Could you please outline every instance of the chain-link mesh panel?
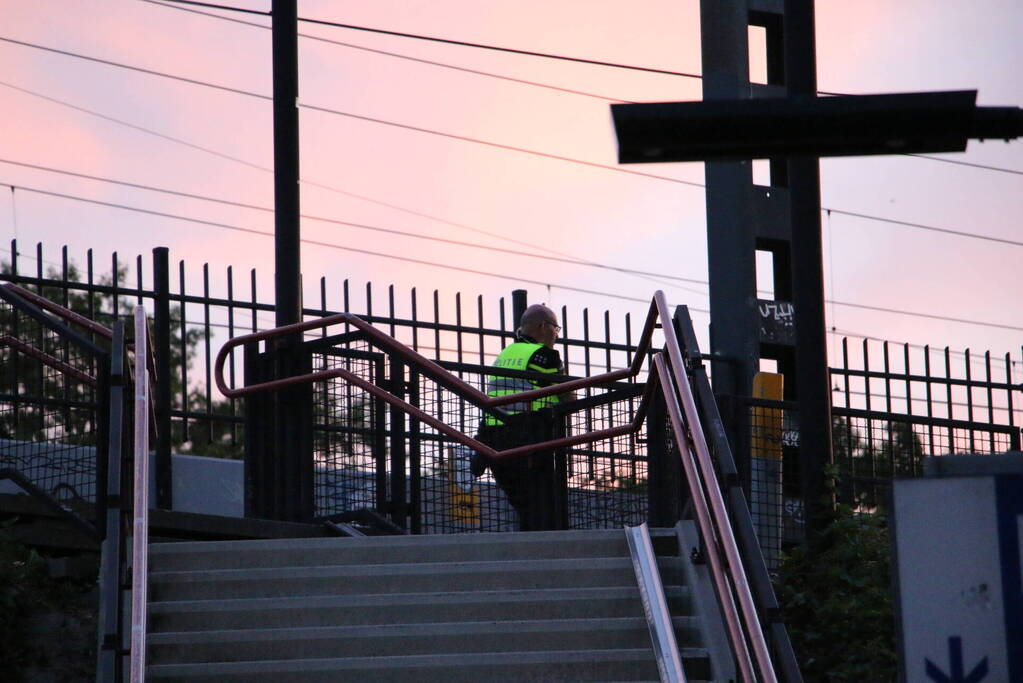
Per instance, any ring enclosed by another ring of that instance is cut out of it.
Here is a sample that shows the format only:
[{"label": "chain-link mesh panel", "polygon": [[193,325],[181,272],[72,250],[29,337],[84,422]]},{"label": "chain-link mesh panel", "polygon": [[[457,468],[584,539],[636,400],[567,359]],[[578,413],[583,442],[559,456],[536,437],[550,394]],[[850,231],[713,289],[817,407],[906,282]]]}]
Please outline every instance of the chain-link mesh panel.
[{"label": "chain-link mesh panel", "polygon": [[[483,468],[483,463],[472,450],[445,437],[426,425],[413,425],[410,444],[411,505],[419,512],[418,533],[452,533],[472,531],[511,531],[518,528],[519,518],[491,470]],[[556,465],[555,483],[565,501],[568,528],[605,528],[640,523],[646,519],[647,495],[647,468],[645,447],[631,434],[536,457],[554,458]],[[466,434],[478,434],[483,413],[479,408],[429,379],[417,375],[412,382],[412,399],[421,409]],[[624,425],[632,421],[638,398],[631,398],[581,410],[557,419],[564,422],[564,433],[568,436]],[[466,382],[484,391],[487,375],[483,369],[476,371],[461,370],[458,374]],[[606,390],[591,390],[594,397]]]},{"label": "chain-link mesh panel", "polygon": [[[649,477],[646,444],[631,433],[569,449],[567,455],[569,527],[574,529],[611,528],[640,524],[647,519]],[[572,435],[624,426],[632,422],[640,399],[634,396],[579,411],[568,416],[567,435]],[[585,398],[597,398],[608,393],[607,389],[589,389]]]},{"label": "chain-link mesh panel", "polygon": [[750,408],[750,440],[749,503],[752,522],[766,563],[769,568],[775,568],[780,560],[786,518],[783,493],[786,476],[785,465],[785,451],[792,446],[791,440],[786,438],[785,411],[778,408],[756,406]]},{"label": "chain-link mesh panel", "polygon": [[[341,378],[314,384],[314,432],[313,447],[314,469],[314,507],[316,516],[327,516],[357,509],[376,509],[383,499],[386,485],[386,457],[381,444],[384,412],[379,400]],[[383,354],[370,352],[366,342],[353,342],[342,346],[313,353],[313,371],[321,371],[341,368],[377,385],[382,380]]]},{"label": "chain-link mesh panel", "polygon": [[[454,442],[427,425],[416,424],[412,426],[410,445],[410,471],[416,485],[411,489],[413,510],[418,510],[418,533],[454,533],[474,531],[511,531],[517,528],[516,513],[489,468],[484,471],[483,464],[472,449]],[[411,383],[411,401],[418,407],[465,434],[478,435],[483,414],[479,408],[428,378],[416,374]],[[463,381],[482,391],[486,391],[487,375],[463,370],[457,373]]]},{"label": "chain-link mesh panel", "polygon": [[[94,385],[98,364],[94,356],[5,300],[0,300],[0,469],[12,468],[54,498],[72,506],[78,501],[95,503],[97,491],[97,451],[99,435],[99,411],[97,391]],[[11,483],[0,483],[0,492],[16,492],[17,488]]]},{"label": "chain-link mesh panel", "polygon": [[[961,453],[997,453],[1010,449],[1012,427],[978,423],[967,423],[925,417],[838,409],[846,413],[833,416],[833,451],[837,477],[837,501],[861,512],[872,512],[885,506],[893,478],[920,476],[924,457]],[[803,532],[802,511],[803,505],[799,473],[799,438],[798,412],[766,400],[747,408],[747,432],[750,456],[748,472],[744,474],[754,526],[769,568],[776,568],[782,546],[800,542]]]},{"label": "chain-link mesh panel", "polygon": [[863,511],[871,511],[885,505],[888,489],[893,478],[919,476],[922,472],[923,457],[967,453],[982,454],[1004,452],[1010,448],[1010,435],[1007,429],[990,424],[986,430],[980,425],[965,426],[946,421],[915,421],[909,416],[897,418],[835,417],[833,425],[834,452],[839,475],[839,500]]}]

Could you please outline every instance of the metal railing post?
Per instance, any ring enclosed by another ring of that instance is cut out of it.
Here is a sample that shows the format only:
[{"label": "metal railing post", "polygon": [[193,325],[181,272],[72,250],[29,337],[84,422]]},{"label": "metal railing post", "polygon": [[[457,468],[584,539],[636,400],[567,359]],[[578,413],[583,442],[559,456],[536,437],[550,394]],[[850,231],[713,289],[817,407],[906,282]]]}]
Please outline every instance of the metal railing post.
[{"label": "metal railing post", "polygon": [[125,542],[121,520],[124,503],[122,496],[122,460],[124,416],[124,388],[123,383],[124,333],[123,322],[114,323],[110,362],[107,460],[106,477],[106,503],[103,523],[105,527],[102,545],[99,580],[100,598],[98,621],[97,667],[96,683],[118,683],[123,679],[121,654],[123,608],[120,581],[121,560]]},{"label": "metal railing post", "polygon": [[[399,407],[392,405],[390,413],[390,432],[391,486],[390,505],[391,521],[400,528],[408,530],[407,487],[406,414]],[[405,398],[405,365],[396,358],[392,358],[389,369],[389,377],[390,393],[399,398]]]},{"label": "metal railing post", "polygon": [[155,400],[155,412],[157,439],[155,460],[156,480],[156,506],[163,509],[173,509],[171,438],[171,336],[169,270],[169,251],[165,246],[153,249],[153,285],[154,289],[153,336],[156,373]]},{"label": "metal railing post", "polygon": [[148,350],[146,340],[148,335],[146,315],[143,306],[137,306],[134,315],[135,335],[134,439],[134,498],[132,552],[132,616],[130,662],[130,683],[142,683],[145,679],[146,651],[146,631],[148,568],[149,456],[149,434],[150,388],[146,362]]}]

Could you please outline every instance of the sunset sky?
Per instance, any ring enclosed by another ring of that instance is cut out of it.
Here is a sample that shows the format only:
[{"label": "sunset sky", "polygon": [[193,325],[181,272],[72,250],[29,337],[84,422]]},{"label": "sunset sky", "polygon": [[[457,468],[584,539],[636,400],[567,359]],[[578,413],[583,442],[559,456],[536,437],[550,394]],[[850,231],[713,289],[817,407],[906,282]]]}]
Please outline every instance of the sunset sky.
[{"label": "sunset sky", "polygon": [[[699,78],[650,74],[302,23],[299,32],[336,42],[300,38],[301,161],[303,214],[409,233],[571,258],[705,282],[707,271],[704,199],[702,184],[702,163],[632,166],[652,178],[389,125],[382,121],[614,167],[616,150],[608,103],[700,99]],[[40,194],[41,190],[267,232],[274,230],[271,213],[34,169],[30,165],[266,207],[273,207],[271,101],[13,44],[19,41],[268,96],[271,90],[270,31],[137,0],[0,0],[0,235],[6,261],[11,237],[29,257],[40,240],[55,264],[64,244],[79,264],[90,246],[103,264],[114,249],[128,259],[166,245],[196,279],[207,262],[219,289],[227,266],[258,269],[267,298],[274,272],[272,238]],[[940,157],[1001,170],[900,156],[822,161],[824,260],[829,324],[839,333],[1011,354],[1018,360],[1023,327],[1019,266],[1023,250],[1023,142],[972,142],[967,153]],[[1023,105],[1023,4],[1016,0],[962,2],[867,0],[855,3],[827,0],[816,3],[819,89],[852,94],[977,88],[981,105]],[[460,0],[299,1],[300,17],[694,74],[700,72],[698,1],[520,0],[514,3]],[[533,301],[639,315],[655,289],[663,286],[671,302],[707,309],[706,285],[688,281],[659,282],[606,269],[534,259],[305,219],[304,238],[479,271],[471,273],[309,244],[301,253],[309,300],[325,275],[335,308],[341,280],[441,292],[447,302],[458,292],[493,300],[523,286]],[[980,239],[859,217],[850,213],[984,236]],[[853,307],[847,303],[971,321],[967,323]],[[236,6],[268,11],[270,0],[232,0]],[[267,17],[218,12],[235,20],[268,25]],[[447,64],[460,70],[363,50],[354,46]],[[324,107],[378,122],[310,109]],[[707,315],[695,315],[705,340]]]}]

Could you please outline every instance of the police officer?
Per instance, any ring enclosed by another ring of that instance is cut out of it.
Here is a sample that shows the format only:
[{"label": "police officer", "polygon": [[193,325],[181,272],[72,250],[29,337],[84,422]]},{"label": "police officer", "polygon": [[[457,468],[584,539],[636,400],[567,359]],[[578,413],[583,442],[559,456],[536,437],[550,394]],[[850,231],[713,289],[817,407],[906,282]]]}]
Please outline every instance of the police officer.
[{"label": "police officer", "polygon": [[[509,460],[485,461],[519,517],[519,528],[523,531],[549,530],[565,527],[565,520],[559,520],[557,500],[559,496],[553,451],[540,451],[527,456]],[[561,328],[553,311],[545,305],[537,304],[527,308],[521,318],[514,342],[503,349],[492,367],[554,375],[563,371],[560,356],[554,345]],[[554,438],[554,420],[549,411],[539,413],[542,409],[573,398],[571,391],[530,401],[507,404],[501,408],[515,415],[505,423],[491,415],[486,416],[478,438],[498,451]],[[501,396],[548,386],[552,383],[541,378],[506,377],[494,374],[488,381],[487,392],[489,396]]]}]

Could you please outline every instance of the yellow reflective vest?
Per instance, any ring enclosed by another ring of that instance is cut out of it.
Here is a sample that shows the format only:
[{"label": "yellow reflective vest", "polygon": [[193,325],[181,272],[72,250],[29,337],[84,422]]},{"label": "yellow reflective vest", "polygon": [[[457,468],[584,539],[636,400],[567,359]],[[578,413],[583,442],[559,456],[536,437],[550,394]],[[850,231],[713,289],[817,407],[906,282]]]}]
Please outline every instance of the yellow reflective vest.
[{"label": "yellow reflective vest", "polygon": [[[492,365],[494,367],[556,375],[561,369],[544,367],[532,361],[535,353],[545,347],[540,343],[521,341],[517,341],[504,348]],[[506,377],[491,375],[487,384],[487,395],[493,397],[509,395],[549,385],[538,378]],[[529,401],[517,402],[501,406],[502,409],[510,413],[533,411],[558,403],[560,400],[557,394]],[[487,415],[484,419],[485,425],[498,425],[503,423],[498,418]]]}]

